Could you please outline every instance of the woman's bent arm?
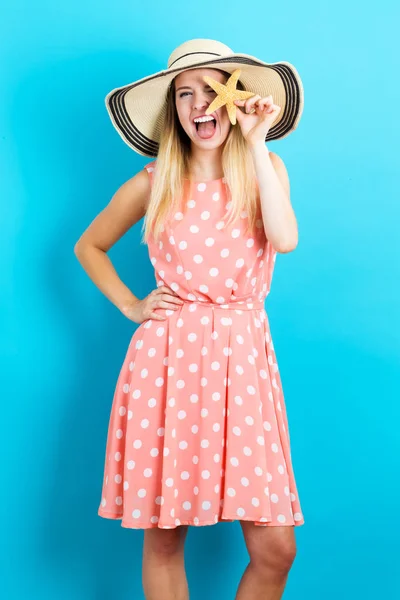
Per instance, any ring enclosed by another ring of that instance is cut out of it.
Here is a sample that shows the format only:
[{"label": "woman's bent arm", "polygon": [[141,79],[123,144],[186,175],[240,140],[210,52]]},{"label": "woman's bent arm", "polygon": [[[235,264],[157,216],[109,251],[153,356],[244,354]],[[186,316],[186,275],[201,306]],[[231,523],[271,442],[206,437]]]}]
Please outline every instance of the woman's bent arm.
[{"label": "woman's bent arm", "polygon": [[119,188],[109,203],[98,215],[84,232],[74,246],[74,251],[80,263],[88,275],[105,296],[122,312],[127,305],[131,305],[139,300],[121,280],[107,254],[108,250],[137,222],[145,215],[148,201],[150,196],[150,183],[148,173],[143,169]]}]

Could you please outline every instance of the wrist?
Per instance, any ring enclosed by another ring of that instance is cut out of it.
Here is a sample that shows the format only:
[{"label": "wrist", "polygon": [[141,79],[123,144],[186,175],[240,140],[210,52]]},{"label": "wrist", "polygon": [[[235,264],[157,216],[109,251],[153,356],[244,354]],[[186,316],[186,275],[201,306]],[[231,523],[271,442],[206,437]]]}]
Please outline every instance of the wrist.
[{"label": "wrist", "polygon": [[135,306],[138,301],[139,303],[139,298],[138,298],[132,294],[122,299],[121,302],[117,303],[117,308],[125,315]]},{"label": "wrist", "polygon": [[249,147],[250,151],[254,156],[254,154],[265,153],[269,153],[269,151],[264,140],[260,140],[255,142],[249,143]]}]

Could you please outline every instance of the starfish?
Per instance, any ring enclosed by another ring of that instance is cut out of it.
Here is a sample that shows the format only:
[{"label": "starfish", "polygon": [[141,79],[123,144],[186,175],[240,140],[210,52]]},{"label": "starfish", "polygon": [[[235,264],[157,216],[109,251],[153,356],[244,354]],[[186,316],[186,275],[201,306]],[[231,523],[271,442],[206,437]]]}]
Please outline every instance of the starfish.
[{"label": "starfish", "polygon": [[253,92],[237,90],[236,85],[240,75],[241,71],[240,69],[236,69],[232,74],[225,85],[215,80],[208,76],[204,76],[203,80],[211,86],[217,93],[216,97],[207,109],[205,114],[208,115],[222,106],[226,105],[227,110],[230,121],[234,126],[236,123],[236,105],[234,104],[234,100],[240,100],[247,99],[255,95]]}]

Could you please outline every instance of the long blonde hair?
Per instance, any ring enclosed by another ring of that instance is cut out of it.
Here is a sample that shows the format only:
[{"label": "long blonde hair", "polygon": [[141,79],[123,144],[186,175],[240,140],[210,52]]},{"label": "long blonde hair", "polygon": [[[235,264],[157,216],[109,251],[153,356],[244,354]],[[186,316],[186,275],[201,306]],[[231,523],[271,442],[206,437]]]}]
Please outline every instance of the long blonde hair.
[{"label": "long blonde hair", "polygon": [[[184,191],[184,178],[191,179],[189,171],[189,164],[191,148],[189,138],[180,123],[175,104],[175,80],[173,80],[168,91],[166,101],[167,105],[165,122],[162,130],[150,198],[142,229],[143,234],[142,243],[148,243],[150,232],[157,241],[163,224],[170,214],[182,208],[181,204]],[[231,127],[224,145],[222,156],[222,166],[230,202],[229,207],[224,216],[230,215],[226,225],[235,221],[243,210],[247,212],[247,230],[254,231],[257,214],[257,201],[259,190],[254,165],[245,139],[238,124]],[[239,80],[238,89],[244,89]],[[223,71],[226,76],[231,75]]]}]

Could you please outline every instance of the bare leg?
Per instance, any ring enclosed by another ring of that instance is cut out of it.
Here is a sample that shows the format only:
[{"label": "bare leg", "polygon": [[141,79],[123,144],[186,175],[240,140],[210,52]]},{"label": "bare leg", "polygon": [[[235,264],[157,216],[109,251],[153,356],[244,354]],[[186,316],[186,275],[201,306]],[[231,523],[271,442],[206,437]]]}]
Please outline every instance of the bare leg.
[{"label": "bare leg", "polygon": [[244,572],[234,600],[281,600],[290,570],[296,554],[296,544],[293,526],[257,526],[249,521],[240,521],[246,544],[250,557],[250,561]]},{"label": "bare leg", "polygon": [[174,529],[151,528],[144,530],[143,557],[142,576],[143,588],[146,600],[189,600],[189,595],[184,563],[184,544],[189,526],[179,526]]}]

